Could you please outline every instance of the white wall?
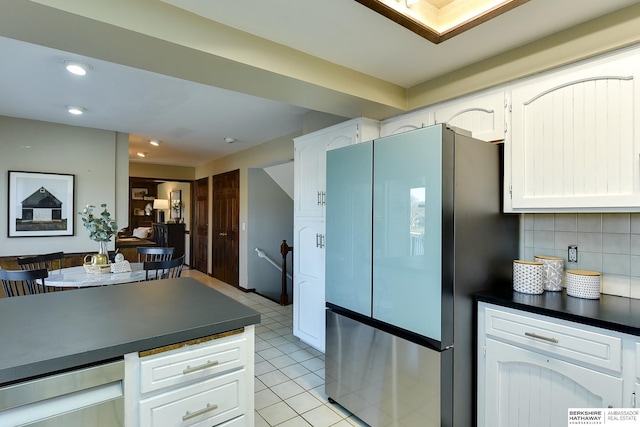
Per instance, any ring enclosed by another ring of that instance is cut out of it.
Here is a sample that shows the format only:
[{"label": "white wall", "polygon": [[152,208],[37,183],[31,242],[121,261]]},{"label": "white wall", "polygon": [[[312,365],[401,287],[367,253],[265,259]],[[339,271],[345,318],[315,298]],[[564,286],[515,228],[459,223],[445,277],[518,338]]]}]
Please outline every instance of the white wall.
[{"label": "white wall", "polygon": [[[62,250],[68,253],[88,253],[97,251],[97,243],[89,239],[89,235],[82,225],[78,215],[74,216],[75,228],[75,236],[9,238],[7,202],[8,198],[8,171],[43,172],[75,175],[75,213],[87,204],[99,205],[105,203],[121,228],[127,225],[128,199],[128,139],[125,135],[114,132],[21,119],[0,116],[0,198],[3,202],[0,206],[0,256],[8,256],[44,253]],[[110,250],[114,248],[113,240],[109,245]]]}]

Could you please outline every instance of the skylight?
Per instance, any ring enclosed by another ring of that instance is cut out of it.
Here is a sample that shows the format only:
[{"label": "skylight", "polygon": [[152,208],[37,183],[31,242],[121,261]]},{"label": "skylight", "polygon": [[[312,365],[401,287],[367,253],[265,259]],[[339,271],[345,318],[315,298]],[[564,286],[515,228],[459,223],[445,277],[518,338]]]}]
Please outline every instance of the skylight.
[{"label": "skylight", "polygon": [[525,3],[530,0],[355,0],[359,3],[377,12],[436,44],[442,42],[479,24],[495,17]]}]

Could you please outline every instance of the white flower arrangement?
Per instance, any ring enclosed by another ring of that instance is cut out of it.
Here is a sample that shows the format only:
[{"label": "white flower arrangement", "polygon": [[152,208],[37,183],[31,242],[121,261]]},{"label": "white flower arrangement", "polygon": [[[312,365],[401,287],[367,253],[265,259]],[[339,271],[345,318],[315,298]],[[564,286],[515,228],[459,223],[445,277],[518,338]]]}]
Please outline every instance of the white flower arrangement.
[{"label": "white flower arrangement", "polygon": [[180,200],[173,200],[171,205],[171,209],[177,213],[180,213],[180,210],[183,205],[182,201]]}]

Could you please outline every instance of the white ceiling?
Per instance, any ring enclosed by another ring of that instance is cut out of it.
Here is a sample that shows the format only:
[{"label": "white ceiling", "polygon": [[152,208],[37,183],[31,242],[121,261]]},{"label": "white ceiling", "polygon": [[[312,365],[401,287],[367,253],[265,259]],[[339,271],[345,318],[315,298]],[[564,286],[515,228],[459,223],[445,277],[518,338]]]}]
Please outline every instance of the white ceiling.
[{"label": "white ceiling", "polygon": [[[192,166],[283,136],[300,133],[303,126],[303,117],[313,102],[282,102],[296,97],[283,91],[296,91],[296,85],[280,90],[282,96],[261,97],[250,94],[268,93],[268,88],[258,88],[261,82],[246,80],[247,90],[230,90],[167,75],[100,59],[106,56],[99,46],[82,45],[75,41],[76,50],[57,50],[46,31],[34,24],[32,29],[24,25],[18,30],[0,30],[0,115],[119,131],[130,134],[131,155],[140,150],[150,153],[143,162]],[[211,20],[406,89],[447,73],[637,2],[633,0],[534,0],[436,46],[352,0],[165,0],[165,4],[190,11]],[[88,76],[80,78],[67,74],[62,65],[63,59],[84,60],[94,67]],[[68,116],[63,107],[69,104],[78,104],[87,108],[87,113],[81,117]],[[344,105],[335,102],[323,108],[323,112],[344,116]],[[14,0],[0,0],[0,8],[10,15],[15,5]],[[212,44],[233,46],[236,40],[211,40]],[[71,3],[75,1],[41,0],[33,2],[42,4]],[[163,142],[157,150],[147,144],[152,137]],[[227,136],[238,139],[233,145],[223,142]],[[91,19],[111,24],[107,15],[103,20],[91,15]],[[326,87],[327,94],[335,96],[336,88]],[[295,71],[297,63],[293,61],[287,66]]]}]

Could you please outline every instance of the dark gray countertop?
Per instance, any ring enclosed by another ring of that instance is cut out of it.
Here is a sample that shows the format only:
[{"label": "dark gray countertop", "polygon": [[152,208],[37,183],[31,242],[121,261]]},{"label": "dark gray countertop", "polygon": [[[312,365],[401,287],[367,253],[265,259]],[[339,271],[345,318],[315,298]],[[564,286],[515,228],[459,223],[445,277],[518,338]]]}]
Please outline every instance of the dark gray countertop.
[{"label": "dark gray countertop", "polygon": [[163,346],[232,330],[260,322],[260,314],[254,310],[193,279],[185,278],[127,284],[10,298],[0,298],[0,385],[121,357],[125,354]]},{"label": "dark gray countertop", "polygon": [[511,288],[502,288],[482,292],[476,295],[476,300],[562,319],[603,328],[640,336],[640,300],[623,297],[601,294],[600,299],[594,300],[585,299],[568,296],[564,290],[560,292],[546,292],[540,295],[533,295],[516,292]]}]

